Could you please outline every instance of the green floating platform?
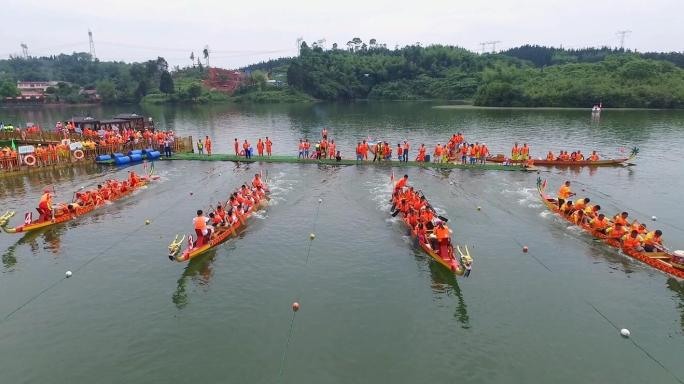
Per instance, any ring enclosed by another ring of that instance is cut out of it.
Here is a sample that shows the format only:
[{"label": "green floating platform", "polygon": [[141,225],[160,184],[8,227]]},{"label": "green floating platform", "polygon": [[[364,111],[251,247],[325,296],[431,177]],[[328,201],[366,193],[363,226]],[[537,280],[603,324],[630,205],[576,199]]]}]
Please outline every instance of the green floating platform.
[{"label": "green floating platform", "polygon": [[202,155],[194,153],[182,153],[175,154],[169,158],[163,157],[159,160],[184,160],[207,161],[227,161],[249,163],[255,163],[259,162],[266,163],[316,164],[329,165],[343,165],[347,166],[352,165],[394,167],[416,167],[446,169],[496,170],[499,171],[522,171],[524,172],[537,171],[537,168],[531,167],[523,167],[518,165],[486,164],[465,165],[458,163],[434,163],[410,161],[409,162],[389,161],[374,162],[368,161],[345,160],[337,161],[333,159],[323,159],[319,160],[311,159],[299,159],[294,156],[285,156],[279,155],[267,157],[252,156],[252,159],[247,159],[243,156],[239,156],[223,154]]}]

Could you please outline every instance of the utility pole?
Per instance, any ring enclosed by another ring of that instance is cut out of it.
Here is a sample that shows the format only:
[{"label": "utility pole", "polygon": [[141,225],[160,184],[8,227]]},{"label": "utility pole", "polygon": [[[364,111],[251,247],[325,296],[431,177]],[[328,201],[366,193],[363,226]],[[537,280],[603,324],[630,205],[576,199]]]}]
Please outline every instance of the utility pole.
[{"label": "utility pole", "polygon": [[481,47],[481,54],[484,54],[485,52],[485,47],[487,44],[487,42],[480,42],[479,44]]},{"label": "utility pole", "polygon": [[90,29],[88,30],[89,42],[90,52],[91,60],[95,60],[96,59],[95,48],[92,32]]},{"label": "utility pole", "polygon": [[20,45],[22,49],[22,53],[25,59],[29,58],[28,57],[28,48],[26,44],[25,43],[21,43]]},{"label": "utility pole", "polygon": [[627,35],[633,32],[630,30],[622,30],[615,33],[619,36],[620,42],[620,49],[623,50],[624,50],[624,43]]}]

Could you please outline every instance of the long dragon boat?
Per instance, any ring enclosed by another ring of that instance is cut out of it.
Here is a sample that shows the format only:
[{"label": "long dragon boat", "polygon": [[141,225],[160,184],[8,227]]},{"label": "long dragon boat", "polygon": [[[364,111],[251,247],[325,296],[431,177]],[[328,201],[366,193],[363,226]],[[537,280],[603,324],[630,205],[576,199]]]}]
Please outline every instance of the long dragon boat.
[{"label": "long dragon boat", "polygon": [[[402,215],[402,222],[410,229],[412,237],[417,242],[421,249],[437,262],[454,273],[459,276],[468,276],[470,272],[473,260],[466,245],[462,248],[456,244],[456,250],[459,255],[455,255],[453,243],[444,244],[440,245],[440,249],[436,250],[429,244],[429,240],[421,240],[416,231],[412,228],[403,212]],[[392,200],[393,206],[400,204],[394,196]],[[426,232],[430,234],[431,230]]]},{"label": "long dragon boat", "polygon": [[[591,167],[608,166],[619,166],[635,158],[639,151],[638,148],[633,148],[629,156],[625,158],[608,159],[592,161],[590,160],[568,161],[562,160],[532,159],[533,165],[537,166],[560,167],[578,167],[587,166]],[[512,160],[508,159],[503,155],[500,154],[496,156],[491,156],[487,158],[487,162],[500,163],[508,162],[514,164],[520,164],[526,161],[522,160]]]},{"label": "long dragon boat", "polygon": [[[684,252],[680,251],[671,251],[663,247],[657,252],[646,252],[624,247],[618,239],[610,238],[605,234],[594,230],[587,224],[576,225],[597,239],[611,246],[620,250],[626,255],[643,262],[661,271],[684,280]],[[560,213],[557,200],[545,193],[547,182],[538,177],[537,182],[537,187],[540,198],[548,209],[568,221],[572,223],[570,218]]]},{"label": "long dragon boat", "polygon": [[135,191],[145,187],[150,181],[159,179],[159,177],[150,175],[141,177],[137,185],[129,188],[124,192],[119,193],[108,200],[103,200],[102,203],[83,206],[78,205],[72,208],[73,204],[64,203],[56,204],[61,207],[61,212],[48,220],[36,220],[32,221],[29,212],[25,216],[25,220],[24,224],[13,228],[8,228],[9,220],[15,215],[15,211],[9,211],[0,217],[0,229],[8,233],[19,233],[28,232],[41,229],[50,226],[70,221],[104,206],[106,201],[115,201],[131,194]]},{"label": "long dragon boat", "polygon": [[169,259],[173,261],[182,262],[188,261],[206,252],[227,240],[230,235],[235,235],[238,229],[246,225],[246,220],[255,212],[266,206],[269,198],[266,196],[242,217],[238,217],[238,221],[231,226],[223,227],[217,227],[211,239],[203,244],[198,244],[198,241],[193,241],[192,236],[188,236],[188,247],[181,253],[179,252],[186,237],[184,236],[179,239],[177,234],[174,239],[168,246],[169,254]]}]

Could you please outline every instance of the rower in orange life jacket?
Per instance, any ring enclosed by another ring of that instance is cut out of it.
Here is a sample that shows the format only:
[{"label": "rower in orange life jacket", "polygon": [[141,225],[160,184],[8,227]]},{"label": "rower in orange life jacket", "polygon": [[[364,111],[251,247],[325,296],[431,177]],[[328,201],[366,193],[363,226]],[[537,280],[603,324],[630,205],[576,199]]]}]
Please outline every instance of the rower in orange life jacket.
[{"label": "rower in orange life jacket", "polygon": [[643,240],[636,230],[634,230],[627,234],[622,237],[622,243],[624,248],[630,249],[634,249],[638,251],[643,250],[642,245]]},{"label": "rower in orange life jacket", "polygon": [[595,218],[590,221],[590,225],[592,229],[599,232],[604,233],[610,224],[603,213],[601,213]]},{"label": "rower in orange life jacket", "polygon": [[555,159],[554,155],[552,151],[549,151],[547,155],[546,160],[553,161]]},{"label": "rower in orange life jacket", "polygon": [[252,186],[256,188],[258,187],[262,187],[263,189],[263,184],[260,178],[260,176],[259,174],[255,174],[254,178],[252,181]]},{"label": "rower in orange life jacket", "polygon": [[627,226],[628,224],[628,213],[626,212],[622,212],[621,214],[617,215],[613,218],[613,223],[622,225],[623,226]]},{"label": "rower in orange life jacket", "polygon": [[45,189],[43,195],[41,196],[37,210],[40,215],[39,220],[44,221],[49,220],[52,214],[52,196],[49,189]]},{"label": "rower in orange life jacket", "polygon": [[576,195],[571,191],[570,186],[571,185],[570,181],[566,181],[559,189],[557,198],[559,207],[565,202],[565,200],[574,195]]},{"label": "rower in orange life jacket", "polygon": [[400,190],[405,187],[408,181],[408,175],[404,175],[401,179],[396,182],[394,190],[396,190],[394,191]]},{"label": "rower in orange life jacket", "polygon": [[[437,242],[437,246],[435,250],[439,252],[441,245],[450,243],[450,231],[448,227],[444,223],[440,221],[433,229],[433,233],[436,238]],[[439,254],[440,257],[444,258],[448,256],[448,255]]]},{"label": "rower in orange life jacket", "polygon": [[644,248],[646,252],[655,252],[662,248],[662,231],[656,230],[646,234],[644,238]]},{"label": "rower in orange life jacket", "polygon": [[599,159],[599,157],[596,151],[593,151],[590,157],[589,158],[590,161],[598,161]]},{"label": "rower in orange life jacket", "polygon": [[207,225],[208,218],[204,216],[202,210],[198,210],[197,215],[193,220],[194,229],[198,238],[195,243],[195,247],[198,247],[204,244],[208,241],[210,236],[213,229],[212,227]]},{"label": "rower in orange life jacket", "polygon": [[606,234],[611,238],[616,239],[620,239],[627,233],[622,225],[618,223],[614,223],[614,225],[606,230]]},{"label": "rower in orange life jacket", "polygon": [[130,171],[129,180],[131,187],[136,187],[139,181],[139,178],[135,172],[134,171]]}]

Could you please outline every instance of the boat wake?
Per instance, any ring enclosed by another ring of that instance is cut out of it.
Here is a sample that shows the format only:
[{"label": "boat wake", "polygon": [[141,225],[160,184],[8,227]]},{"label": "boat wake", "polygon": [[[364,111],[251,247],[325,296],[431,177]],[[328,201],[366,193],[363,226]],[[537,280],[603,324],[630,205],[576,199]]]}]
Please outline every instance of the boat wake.
[{"label": "boat wake", "polygon": [[[269,178],[265,181],[271,191],[269,195],[270,199],[269,204],[272,205],[277,205],[282,202],[286,200],[286,196],[289,192],[293,190],[298,181],[294,179],[286,179],[285,176],[286,176],[284,172],[279,172],[279,173]],[[255,217],[260,218],[264,218],[256,214]]]},{"label": "boat wake", "polygon": [[378,209],[385,212],[390,210],[391,206],[392,205],[390,201],[392,194],[392,184],[388,183],[374,183],[368,182],[367,185],[369,185],[372,199],[375,202]]}]

